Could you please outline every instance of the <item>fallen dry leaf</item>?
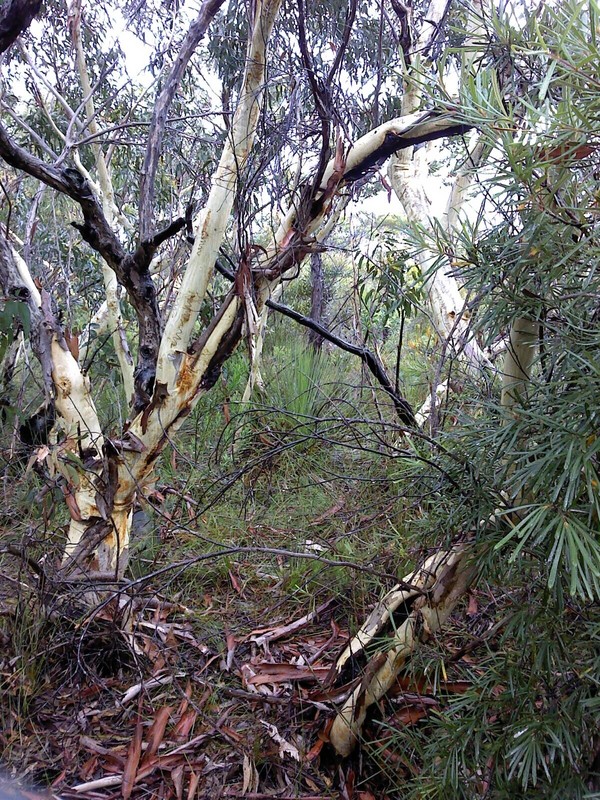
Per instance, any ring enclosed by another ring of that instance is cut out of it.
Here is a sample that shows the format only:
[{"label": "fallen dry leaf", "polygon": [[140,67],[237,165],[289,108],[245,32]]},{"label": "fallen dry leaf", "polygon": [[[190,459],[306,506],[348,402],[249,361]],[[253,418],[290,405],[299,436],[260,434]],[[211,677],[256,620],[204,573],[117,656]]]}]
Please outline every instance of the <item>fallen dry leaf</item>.
[{"label": "fallen dry leaf", "polygon": [[187,800],[193,800],[196,796],[196,794],[200,779],[200,774],[192,771],[190,775],[187,797]]},{"label": "fallen dry leaf", "polygon": [[157,752],[164,736],[165,730],[171,714],[173,710],[173,706],[164,706],[157,711],[153,722],[148,733],[147,746],[142,763],[146,765]]},{"label": "fallen dry leaf", "polygon": [[250,640],[260,646],[263,646],[271,642],[281,638],[317,620],[322,613],[334,602],[333,598],[322,604],[315,610],[288,624],[269,628],[263,628],[255,629],[250,635]]},{"label": "fallen dry leaf", "polygon": [[123,800],[129,800],[132,792],[140,761],[143,729],[141,716],[138,715],[135,731],[129,746],[127,759],[122,778],[122,788],[121,792]]},{"label": "fallen dry leaf", "polygon": [[243,590],[241,585],[236,575],[231,570],[227,570],[233,587],[237,594],[241,596],[243,595]]},{"label": "fallen dry leaf", "polygon": [[330,671],[330,667],[322,667],[284,663],[275,663],[265,662],[265,663],[253,665],[253,670],[255,674],[246,678],[248,685],[252,685],[257,686],[268,683],[278,683],[298,681],[311,681],[320,682],[324,680]]},{"label": "fallen dry leaf", "polygon": [[475,616],[478,612],[478,605],[477,598],[474,592],[470,592],[469,597],[468,606],[466,614],[470,617]]},{"label": "fallen dry leaf", "polygon": [[193,708],[188,708],[180,717],[172,732],[172,738],[176,741],[186,741],[193,728],[199,713]]},{"label": "fallen dry leaf", "polygon": [[177,800],[182,800],[183,796],[183,790],[184,768],[183,763],[173,769],[171,772],[171,778],[173,785],[175,789],[176,795]]},{"label": "fallen dry leaf", "polygon": [[316,525],[320,523],[339,512],[343,508],[345,504],[345,497],[340,497],[335,504],[309,523],[312,526]]},{"label": "fallen dry leaf", "polygon": [[262,720],[258,720],[266,729],[268,734],[279,746],[279,755],[282,759],[285,754],[289,754],[294,760],[300,761],[300,754],[298,750],[295,746],[284,739],[280,734],[276,726],[268,723]]},{"label": "fallen dry leaf", "polygon": [[259,778],[258,772],[254,763],[247,754],[244,754],[243,759],[243,781],[241,794],[245,795],[249,792],[255,793],[258,790]]}]

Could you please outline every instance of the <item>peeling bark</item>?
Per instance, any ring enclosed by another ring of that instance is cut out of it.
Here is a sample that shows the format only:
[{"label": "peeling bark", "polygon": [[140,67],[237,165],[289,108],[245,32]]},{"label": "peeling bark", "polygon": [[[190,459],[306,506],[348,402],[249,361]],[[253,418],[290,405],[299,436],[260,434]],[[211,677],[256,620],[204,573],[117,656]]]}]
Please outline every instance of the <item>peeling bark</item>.
[{"label": "peeling bark", "polygon": [[[62,436],[60,450],[50,455],[53,467],[63,474],[65,495],[71,518],[64,564],[69,564],[85,532],[90,541],[89,530],[100,526],[110,527],[120,524],[118,515],[113,516],[112,498],[108,497],[112,483],[106,474],[107,461],[104,456],[104,438],[90,391],[89,379],[83,375],[76,360],[69,350],[50,306],[50,298],[45,291],[40,292],[34,284],[26,264],[10,247],[4,238],[0,236],[0,284],[6,294],[27,303],[30,314],[32,347],[42,367],[48,403],[53,403],[61,422]],[[111,559],[94,558],[90,548],[85,566],[107,565]],[[62,470],[62,459],[71,455],[77,460],[68,462],[71,468]],[[77,470],[72,468],[78,461],[82,468]]]},{"label": "peeling bark", "polygon": [[[351,640],[336,662],[336,674],[340,683],[346,682],[348,669],[365,667],[362,681],[343,705],[334,721],[330,734],[330,740],[336,751],[343,756],[349,755],[357,744],[369,707],[383,696],[390,688],[416,647],[439,631],[475,578],[475,569],[470,560],[474,554],[468,543],[462,543],[449,550],[442,550],[425,562],[419,569],[407,576],[380,601],[360,630]],[[502,406],[510,410],[525,396],[536,354],[538,327],[534,321],[519,318],[511,327],[510,346],[505,353],[503,371]],[[393,634],[386,637],[386,651],[367,660],[366,649],[389,630],[392,619]],[[417,415],[418,421],[427,419],[422,409]],[[395,618],[399,609],[402,619]]]},{"label": "peeling bark", "polygon": [[[119,281],[124,287],[137,316],[139,331],[138,361],[135,372],[135,391],[134,409],[138,410],[146,404],[148,396],[148,387],[153,387],[156,362],[161,332],[160,318],[155,287],[150,274],[149,265],[161,240],[160,234],[151,241],[143,243],[131,254],[127,254],[115,232],[110,225],[92,187],[79,170],[68,167],[60,169],[29,153],[12,139],[0,123],[0,156],[10,165],[25,172],[79,203],[84,219],[83,223],[72,223],[89,245],[100,254],[115,273]],[[181,220],[177,225],[184,226]]]},{"label": "peeling bark", "polygon": [[[149,239],[150,223],[146,211],[141,211],[146,226],[134,253],[126,253],[118,234],[118,222],[108,170],[101,148],[94,145],[99,179],[99,192],[81,169],[59,168],[25,151],[0,127],[0,155],[10,164],[78,202],[84,221],[75,225],[85,239],[105,260],[125,289],[137,316],[139,331],[138,359],[134,377],[134,416],[120,440],[104,440],[90,395],[89,384],[66,345],[43,293],[33,310],[40,318],[47,349],[40,348],[50,392],[56,392],[56,405],[65,433],[64,446],[83,462],[77,479],[67,479],[67,501],[72,519],[62,576],[66,581],[90,574],[112,575],[117,582],[125,570],[132,507],[136,497],[153,478],[154,465],[162,449],[193,408],[199,397],[215,383],[223,364],[241,340],[244,322],[259,319],[285,273],[297,267],[327,234],[347,199],[338,197],[340,189],[365,175],[395,150],[467,129],[466,124],[449,114],[429,111],[389,121],[358,140],[344,154],[340,138],[335,156],[328,163],[323,160],[279,226],[268,252],[250,249],[241,263],[235,283],[214,319],[196,342],[192,335],[231,213],[237,185],[249,155],[259,116],[265,80],[265,50],[281,0],[257,0],[249,37],[245,72],[233,123],[212,183],[207,203],[195,222],[195,241],[183,281],[163,333],[149,265],[158,245],[185,223],[179,220]],[[169,101],[167,92],[156,111],[155,129],[148,146],[148,168],[144,193],[151,192],[153,161],[160,149],[160,121]],[[91,129],[96,123],[81,52],[78,61]],[[394,400],[408,425],[413,419],[413,411],[398,398]],[[196,34],[186,41],[180,71]],[[204,5],[212,14],[220,4],[215,0]],[[74,0],[73,13],[77,17],[79,0]]]},{"label": "peeling bark", "polygon": [[343,705],[335,719],[330,734],[330,741],[339,755],[348,756],[357,744],[369,707],[379,700],[392,686],[402,668],[417,647],[435,635],[442,627],[469,586],[475,572],[466,560],[467,548],[462,545],[437,554],[424,563],[422,567],[404,578],[402,583],[412,585],[414,589],[393,588],[379,604],[339,658],[336,667],[339,676],[349,663],[382,633],[398,609],[402,608],[401,620],[394,619],[393,632],[386,640],[386,648],[381,657],[372,659],[370,670],[367,666],[362,680]]}]

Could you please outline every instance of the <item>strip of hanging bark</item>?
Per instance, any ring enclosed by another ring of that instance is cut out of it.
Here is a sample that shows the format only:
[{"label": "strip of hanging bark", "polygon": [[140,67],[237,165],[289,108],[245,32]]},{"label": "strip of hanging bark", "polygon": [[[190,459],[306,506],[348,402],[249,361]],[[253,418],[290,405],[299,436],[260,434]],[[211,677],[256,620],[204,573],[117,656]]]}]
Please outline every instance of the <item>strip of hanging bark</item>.
[{"label": "strip of hanging bark", "polygon": [[[363,627],[350,643],[336,664],[338,676],[360,655],[364,657],[365,649],[393,619],[394,633],[386,643],[389,647],[368,663],[361,682],[344,704],[335,719],[330,734],[331,744],[340,755],[348,756],[357,744],[369,707],[379,700],[392,686],[399,672],[409,659],[416,648],[436,634],[447,620],[458,602],[470,585],[476,571],[467,558],[468,545],[459,545],[449,550],[441,552],[403,580],[423,589],[412,591],[394,589],[380,602]],[[395,618],[394,612],[400,610],[403,620]]]}]

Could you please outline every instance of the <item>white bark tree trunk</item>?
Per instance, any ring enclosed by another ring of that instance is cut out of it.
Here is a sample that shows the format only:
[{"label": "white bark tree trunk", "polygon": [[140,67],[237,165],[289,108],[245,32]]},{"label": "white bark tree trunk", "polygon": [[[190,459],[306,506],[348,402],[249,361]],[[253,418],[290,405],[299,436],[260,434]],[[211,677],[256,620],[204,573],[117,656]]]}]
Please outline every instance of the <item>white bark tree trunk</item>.
[{"label": "white bark tree trunk", "polygon": [[[435,267],[440,254],[423,250],[415,258],[425,280],[432,322],[440,339],[451,344],[450,351],[458,354],[475,373],[490,363],[474,339],[470,323],[470,314],[456,278],[452,273],[451,261],[442,266]],[[388,170],[390,182],[402,205],[409,222],[427,227],[434,233],[431,221],[433,216],[431,205],[425,190],[430,175],[428,147],[413,149],[400,151],[391,158]],[[405,115],[415,113],[422,102],[423,72],[432,65],[427,61],[431,37],[441,23],[448,7],[448,0],[433,0],[424,16],[425,20],[411,54],[411,67],[406,69],[403,82],[402,110]],[[481,141],[471,150],[448,195],[445,227],[449,232],[457,225],[460,213],[478,166],[485,155],[485,149]]]},{"label": "white bark tree trunk", "polygon": [[436,634],[442,627],[469,586],[474,573],[466,558],[467,546],[462,545],[447,551],[441,551],[403,579],[402,584],[415,588],[401,588],[397,586],[384,597],[338,659],[336,668],[339,675],[347,663],[365,651],[400,606],[407,604],[411,610],[386,641],[386,649],[378,656],[372,657],[364,672],[362,680],[343,705],[334,722],[330,732],[330,741],[339,755],[348,756],[356,746],[369,708],[391,688],[401,670],[416,648]]},{"label": "white bark tree trunk", "polygon": [[[161,342],[156,383],[160,397],[153,406],[134,419],[120,442],[107,449],[100,438],[96,439],[96,450],[104,455],[99,464],[82,479],[75,495],[77,507],[70,526],[63,570],[67,575],[119,580],[123,576],[127,561],[132,512],[136,497],[151,480],[155,461],[170,436],[175,433],[203,391],[201,383],[225,337],[235,326],[240,306],[240,299],[232,293],[215,323],[196,352],[187,353],[192,333],[223,236],[235,195],[235,186],[250,150],[257,122],[260,98],[264,84],[265,54],[267,42],[279,7],[279,0],[267,0],[258,3],[246,61],[246,71],[230,140],[226,143],[207,204],[196,223],[196,241],[185,272],[182,286],[174,304]],[[73,380],[71,385],[77,392],[74,402],[83,402],[87,385]],[[97,418],[88,403],[85,407],[92,420]],[[55,350],[55,355],[65,361],[66,355]]]},{"label": "white bark tree trunk", "polygon": [[[194,331],[233,205],[237,185],[245,167],[256,130],[265,82],[265,51],[281,0],[255,0],[243,80],[232,127],[215,174],[206,206],[196,218],[194,246],[163,333],[149,264],[158,247],[169,234],[167,229],[152,236],[151,166],[157,162],[160,139],[160,113],[148,139],[146,189],[140,189],[140,229],[147,231],[132,254],[126,252],[112,224],[119,226],[106,160],[100,147],[95,147],[99,186],[95,187],[81,166],[78,171],[51,165],[20,147],[0,124],[0,154],[9,165],[28,174],[79,203],[84,222],[75,224],[85,240],[101,254],[126,290],[137,315],[139,330],[138,361],[134,376],[134,416],[120,439],[103,437],[87,379],[69,350],[44,294],[37,298],[31,279],[19,277],[13,256],[6,257],[3,284],[16,280],[27,293],[37,329],[48,396],[56,394],[56,407],[66,440],[49,456],[62,466],[71,521],[62,573],[63,580],[121,581],[126,566],[132,510],[136,498],[152,480],[157,457],[203,393],[215,383],[223,363],[240,341],[244,324],[253,332],[267,300],[288,272],[298,267],[320,238],[326,236],[347,199],[338,196],[339,188],[363,177],[386,160],[391,153],[415,143],[464,132],[468,127],[434,110],[392,120],[363,136],[344,153],[340,139],[335,155],[324,170],[320,185],[311,185],[310,197],[301,191],[277,230],[270,250],[242,254],[233,286],[210,324],[199,337]],[[223,0],[203,0],[193,34],[184,39],[186,59]],[[79,47],[78,64],[91,129],[97,131],[86,68]],[[161,108],[165,111],[181,70],[170,72]],[[77,44],[79,0],[73,0],[72,28]],[[68,105],[64,109],[72,122],[75,117]],[[75,458],[61,459],[65,451],[71,451]],[[106,284],[110,294],[112,276]]]},{"label": "white bark tree trunk", "polygon": [[[343,756],[349,755],[357,744],[369,707],[380,699],[390,688],[416,648],[437,633],[445,623],[475,577],[471,546],[466,542],[447,550],[441,550],[408,575],[379,602],[365,623],[352,639],[336,662],[336,672],[339,678],[350,660],[366,660],[362,680],[342,705],[330,732],[330,740],[336,751]],[[504,355],[501,403],[509,411],[526,395],[537,350],[538,325],[529,320],[517,319],[511,329],[511,346]],[[405,617],[400,624],[394,624],[384,651],[366,658],[366,650],[385,628],[389,628],[395,611],[401,607],[406,607]],[[427,419],[421,410],[421,420]]]},{"label": "white bark tree trunk", "polygon": [[531,374],[531,369],[537,354],[537,347],[539,335],[539,323],[521,316],[513,322],[504,358],[502,373],[502,388],[501,403],[503,407],[510,409],[522,400],[526,398]]}]

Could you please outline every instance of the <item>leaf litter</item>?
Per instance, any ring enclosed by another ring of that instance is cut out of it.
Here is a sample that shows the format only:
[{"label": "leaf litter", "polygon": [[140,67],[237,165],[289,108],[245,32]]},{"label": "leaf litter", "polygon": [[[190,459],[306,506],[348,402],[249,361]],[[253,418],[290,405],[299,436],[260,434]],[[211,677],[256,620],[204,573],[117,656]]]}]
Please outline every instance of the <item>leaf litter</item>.
[{"label": "leaf litter", "polygon": [[[243,562],[227,570],[229,593],[225,599],[204,594],[204,607],[196,611],[148,592],[135,598],[133,628],[127,639],[112,622],[110,609],[65,631],[58,623],[59,636],[48,634],[49,652],[26,661],[15,652],[0,655],[0,679],[3,691],[0,743],[4,766],[22,785],[50,787],[43,796],[89,800],[134,800],[151,797],[180,800],[199,798],[270,798],[306,800],[346,797],[356,800],[388,797],[382,789],[359,784],[356,761],[339,764],[327,744],[335,705],[345,699],[361,679],[360,673],[343,686],[331,685],[332,665],[348,640],[344,602],[330,599],[314,608],[275,618],[277,607],[255,611],[262,598],[252,597],[252,586],[245,583]],[[387,734],[375,723],[364,731],[400,773],[417,774],[419,765],[401,757],[390,747],[394,729],[423,724],[430,713],[439,713],[443,703],[437,695],[467,692],[471,682],[450,679],[438,685],[436,694],[427,681],[401,677],[379,709],[387,721]],[[231,592],[268,624],[252,628],[251,618],[233,615]],[[470,628],[482,623],[476,600],[470,598],[468,612]],[[217,622],[218,638],[205,635],[209,619]],[[39,676],[29,676],[36,659],[41,659]],[[469,659],[459,645],[456,654]]]}]

